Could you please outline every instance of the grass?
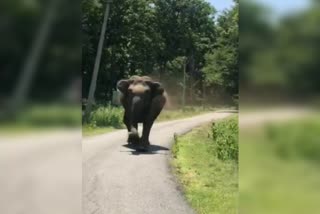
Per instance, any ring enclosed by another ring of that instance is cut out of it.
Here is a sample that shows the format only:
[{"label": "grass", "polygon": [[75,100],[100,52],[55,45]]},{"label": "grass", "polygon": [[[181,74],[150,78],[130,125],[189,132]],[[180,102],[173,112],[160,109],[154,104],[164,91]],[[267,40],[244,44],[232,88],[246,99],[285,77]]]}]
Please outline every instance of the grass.
[{"label": "grass", "polygon": [[281,123],[273,123],[266,126],[241,130],[240,141],[241,139],[240,172],[240,213],[248,214],[255,213],[263,214],[276,213],[287,214],[314,213],[318,213],[319,209],[320,193],[320,177],[319,162],[320,152],[319,147],[320,117],[316,115],[314,118],[302,119]]},{"label": "grass", "polygon": [[215,110],[216,110],[216,108],[210,107],[200,107],[186,106],[185,108],[170,110],[164,109],[160,114],[157,119],[157,121],[167,121],[171,120],[180,119],[186,118],[198,115],[205,113],[211,112]]},{"label": "grass", "polygon": [[212,134],[212,138],[213,142],[212,151],[216,154],[219,159],[224,160],[233,160],[238,161],[238,153],[239,149],[238,142],[238,118],[236,117],[231,117],[231,118],[220,121],[216,123],[213,123],[211,128]]},{"label": "grass", "polygon": [[212,126],[209,124],[196,129],[180,137],[176,137],[176,142],[173,147],[173,164],[177,175],[183,187],[187,199],[198,214],[214,214],[237,213],[238,205],[237,206],[238,190],[238,166],[237,161],[231,159],[223,160],[217,156],[216,143],[212,137]]},{"label": "grass", "polygon": [[119,128],[123,128],[123,116],[124,112],[123,108],[117,107],[108,106],[104,107],[105,106],[100,106],[97,108],[91,113],[89,121],[89,125],[93,127],[108,127]]},{"label": "grass", "polygon": [[90,136],[102,134],[108,133],[113,131],[116,130],[115,128],[111,127],[93,127],[86,125],[82,127],[82,135],[85,136]]},{"label": "grass", "polygon": [[60,127],[50,127],[44,126],[44,127],[29,125],[31,124],[21,124],[11,123],[11,122],[9,123],[1,124],[0,127],[0,135],[8,135],[10,136],[20,134],[24,134],[34,132],[42,131],[53,130]]},{"label": "grass", "polygon": [[79,106],[65,105],[51,104],[34,104],[25,107],[20,111],[10,117],[3,115],[4,120],[0,124],[0,133],[5,134],[9,134],[24,133],[33,132],[41,130],[50,130],[60,128],[66,128],[81,127],[81,111]]},{"label": "grass", "polygon": [[[89,122],[83,124],[83,136],[90,136],[104,133],[112,131],[118,129],[122,129],[126,127],[123,124],[123,108],[121,107],[103,106],[99,106],[93,110],[90,117]],[[187,106],[182,109],[178,109],[170,110],[164,109],[160,114],[156,121],[157,122],[173,120],[186,118],[214,111],[217,109],[210,107],[201,107]]]}]

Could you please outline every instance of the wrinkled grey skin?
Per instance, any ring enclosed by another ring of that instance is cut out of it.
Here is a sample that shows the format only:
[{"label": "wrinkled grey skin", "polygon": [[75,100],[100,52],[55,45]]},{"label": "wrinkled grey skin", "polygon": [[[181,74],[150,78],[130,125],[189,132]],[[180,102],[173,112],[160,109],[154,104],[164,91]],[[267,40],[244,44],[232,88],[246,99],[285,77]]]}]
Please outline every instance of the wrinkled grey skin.
[{"label": "wrinkled grey skin", "polygon": [[[125,80],[120,80],[117,84],[117,88],[122,94],[120,98],[121,103],[125,110],[124,116],[123,120],[128,130],[128,143],[131,144],[137,145],[139,150],[147,150],[150,144],[149,140],[149,136],[151,128],[155,120],[158,116],[163,108],[166,102],[166,98],[164,95],[164,90],[160,83],[152,81],[152,79],[146,76],[142,77],[134,76],[129,79]],[[143,123],[143,129],[141,138],[139,138],[138,129],[138,123]]]}]

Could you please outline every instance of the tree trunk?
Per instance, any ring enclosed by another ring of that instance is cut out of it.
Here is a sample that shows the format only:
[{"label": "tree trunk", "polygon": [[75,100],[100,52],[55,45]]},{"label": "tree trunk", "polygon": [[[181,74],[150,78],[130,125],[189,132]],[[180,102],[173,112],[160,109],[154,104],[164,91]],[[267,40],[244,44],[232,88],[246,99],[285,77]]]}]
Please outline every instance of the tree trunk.
[{"label": "tree trunk", "polygon": [[24,103],[28,94],[31,84],[34,75],[42,53],[45,46],[46,41],[48,40],[49,34],[57,14],[57,11],[60,1],[55,0],[51,0],[47,14],[40,26],[39,30],[36,35],[36,37],[32,44],[30,52],[27,56],[26,60],[23,66],[21,74],[18,80],[17,86],[14,91],[12,99],[9,104],[9,111],[13,113],[17,111]]},{"label": "tree trunk", "polygon": [[186,102],[186,72],[187,58],[186,58],[184,63],[183,66],[183,83],[182,98],[182,105],[184,109]]},{"label": "tree trunk", "polygon": [[202,82],[202,106],[204,106],[206,99],[206,87],[204,82]]},{"label": "tree trunk", "polygon": [[94,99],[94,95],[95,93],[97,80],[100,64],[102,52],[104,41],[105,34],[107,26],[107,22],[109,14],[110,6],[110,1],[108,1],[106,2],[106,6],[103,23],[100,35],[97,53],[95,61],[93,74],[92,77],[89,91],[88,102],[85,114],[86,119],[87,119],[91,111],[92,104]]}]

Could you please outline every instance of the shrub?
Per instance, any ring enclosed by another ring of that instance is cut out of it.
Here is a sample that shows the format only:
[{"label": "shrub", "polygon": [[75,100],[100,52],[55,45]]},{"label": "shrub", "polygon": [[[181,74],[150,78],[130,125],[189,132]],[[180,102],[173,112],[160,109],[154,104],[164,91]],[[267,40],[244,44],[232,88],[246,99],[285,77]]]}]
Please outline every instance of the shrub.
[{"label": "shrub", "polygon": [[90,117],[89,124],[94,124],[94,126],[103,127],[111,126],[117,128],[121,128],[123,125],[123,109],[121,108],[109,106],[105,107],[100,106],[102,107],[99,107],[91,113]]},{"label": "shrub", "polygon": [[216,153],[218,158],[222,160],[234,160],[238,161],[238,122],[237,117],[232,117],[232,118],[220,121],[212,124],[212,137]]}]

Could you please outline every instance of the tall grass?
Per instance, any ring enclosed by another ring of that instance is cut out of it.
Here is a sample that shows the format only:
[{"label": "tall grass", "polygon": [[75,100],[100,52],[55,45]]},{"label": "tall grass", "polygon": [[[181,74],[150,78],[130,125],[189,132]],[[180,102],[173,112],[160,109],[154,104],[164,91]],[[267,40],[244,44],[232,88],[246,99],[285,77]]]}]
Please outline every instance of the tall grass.
[{"label": "tall grass", "polygon": [[123,108],[117,107],[108,106],[104,107],[105,106],[100,106],[91,113],[89,121],[89,125],[100,127],[107,127],[122,128],[123,126],[123,112],[124,114]]}]

